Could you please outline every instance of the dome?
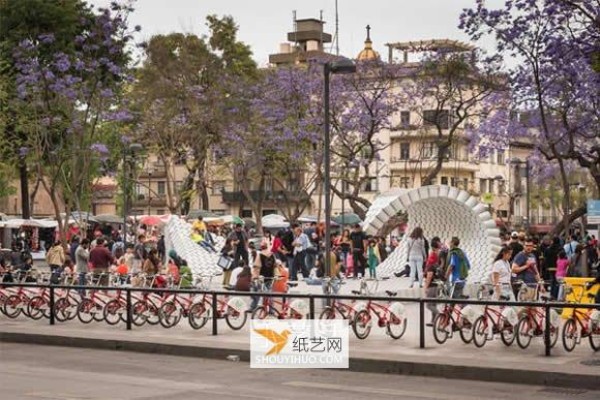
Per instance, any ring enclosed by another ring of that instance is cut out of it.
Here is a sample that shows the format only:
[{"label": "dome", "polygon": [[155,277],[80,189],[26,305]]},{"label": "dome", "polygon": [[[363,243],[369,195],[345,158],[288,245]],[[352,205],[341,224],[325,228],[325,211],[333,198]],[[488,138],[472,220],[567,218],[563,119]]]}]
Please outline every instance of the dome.
[{"label": "dome", "polygon": [[356,58],[356,59],[360,61],[367,60],[376,60],[380,58],[379,53],[372,49],[372,42],[370,38],[370,28],[368,24],[366,28],[367,32],[367,37],[364,43],[365,44],[364,49],[360,51]]}]

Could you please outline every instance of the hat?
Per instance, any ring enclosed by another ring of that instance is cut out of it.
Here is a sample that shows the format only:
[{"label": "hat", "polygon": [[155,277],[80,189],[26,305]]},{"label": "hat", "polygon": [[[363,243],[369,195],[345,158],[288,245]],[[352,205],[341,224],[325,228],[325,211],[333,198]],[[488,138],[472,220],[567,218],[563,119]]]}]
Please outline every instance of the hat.
[{"label": "hat", "polygon": [[518,238],[518,233],[517,231],[513,231],[511,234],[511,238]]}]

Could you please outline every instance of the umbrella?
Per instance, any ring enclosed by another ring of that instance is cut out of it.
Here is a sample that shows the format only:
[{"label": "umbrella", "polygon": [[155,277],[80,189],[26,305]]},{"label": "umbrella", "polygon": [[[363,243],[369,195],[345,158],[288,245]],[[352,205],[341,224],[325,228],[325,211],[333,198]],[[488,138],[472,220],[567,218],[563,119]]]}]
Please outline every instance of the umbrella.
[{"label": "umbrella", "polygon": [[289,222],[286,220],[284,216],[279,215],[275,214],[264,216],[261,220],[263,228],[270,229],[282,229],[286,228],[290,226]]},{"label": "umbrella", "polygon": [[[92,213],[83,211],[72,211],[70,217],[77,222],[90,222],[95,223],[99,222]],[[65,217],[65,213],[61,213],[60,215],[63,220]]]},{"label": "umbrella", "polygon": [[245,223],[245,221],[239,217],[237,216],[233,216],[231,223],[234,224],[240,224],[244,225]]},{"label": "umbrella", "polygon": [[245,226],[245,227],[250,229],[255,228],[257,224],[256,223],[253,219],[249,218],[244,218],[242,222]]},{"label": "umbrella", "polygon": [[146,225],[158,225],[162,223],[163,221],[159,216],[153,215],[149,215],[142,217],[139,221],[141,224]]},{"label": "umbrella", "polygon": [[304,216],[297,219],[297,222],[301,223],[305,223],[318,222],[318,218],[316,216],[312,216],[308,215],[310,216]]},{"label": "umbrella", "polygon": [[102,223],[115,224],[122,224],[123,222],[123,218],[119,216],[110,214],[101,214],[94,217],[98,222]]},{"label": "umbrella", "polygon": [[343,225],[352,225],[361,223],[362,221],[358,215],[353,213],[347,213],[336,216],[331,219],[338,224]]},{"label": "umbrella", "polygon": [[191,219],[196,219],[201,216],[201,217],[206,218],[213,218],[218,217],[220,216],[207,210],[195,209],[196,210],[191,210],[187,215],[186,219],[190,220]]}]

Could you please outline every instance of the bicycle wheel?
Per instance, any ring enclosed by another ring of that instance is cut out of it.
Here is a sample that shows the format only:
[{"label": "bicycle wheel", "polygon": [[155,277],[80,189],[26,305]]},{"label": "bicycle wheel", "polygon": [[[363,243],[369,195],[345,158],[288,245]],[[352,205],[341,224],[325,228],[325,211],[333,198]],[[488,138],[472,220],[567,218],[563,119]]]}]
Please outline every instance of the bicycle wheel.
[{"label": "bicycle wheel", "polygon": [[507,346],[511,346],[515,339],[515,328],[512,326],[506,326],[501,330],[500,334],[502,343]]},{"label": "bicycle wheel", "polygon": [[233,330],[240,330],[245,325],[247,318],[247,313],[244,311],[239,311],[229,306],[225,315],[225,320],[228,326]]},{"label": "bicycle wheel", "polygon": [[166,328],[170,328],[176,325],[181,320],[182,314],[174,302],[165,302],[160,308],[158,313],[159,315],[159,321],[162,326]]},{"label": "bicycle wheel", "polygon": [[16,295],[11,295],[7,297],[7,298],[4,304],[3,311],[6,316],[13,319],[19,316],[22,311],[21,300],[20,296]]},{"label": "bicycle wheel", "polygon": [[576,346],[579,334],[577,327],[576,322],[573,318],[569,318],[565,323],[563,328],[562,337],[563,346],[565,351],[569,352],[573,351]]},{"label": "bicycle wheel", "polygon": [[106,323],[110,325],[114,325],[118,324],[121,319],[121,314],[123,313],[124,309],[118,300],[114,299],[106,303],[103,309],[103,318]]},{"label": "bicycle wheel", "polygon": [[473,325],[473,332],[472,336],[473,342],[476,347],[480,348],[484,346],[487,340],[488,324],[488,319],[484,316],[480,316]]},{"label": "bicycle wheel", "polygon": [[559,328],[560,327],[551,325],[550,330],[550,347],[553,348],[554,348],[558,340],[559,334]]},{"label": "bicycle wheel", "polygon": [[320,314],[319,319],[327,319],[329,320],[334,319],[336,318],[335,311],[332,307],[326,306]]},{"label": "bicycle wheel", "polygon": [[461,318],[461,325],[459,331],[459,335],[461,339],[465,344],[470,344],[473,340],[473,325],[468,322],[465,318]]},{"label": "bicycle wheel", "polygon": [[92,314],[96,312],[96,306],[94,302],[89,299],[82,299],[77,308],[77,317],[82,323],[87,324],[91,323],[94,319],[94,315]]},{"label": "bicycle wheel", "polygon": [[434,339],[438,344],[442,344],[446,342],[449,336],[448,328],[451,323],[449,316],[445,313],[441,313],[436,315],[433,322],[433,333]]},{"label": "bicycle wheel", "polygon": [[49,317],[49,313],[47,301],[41,296],[36,296],[31,298],[27,304],[27,315],[34,320],[38,320],[45,316]]},{"label": "bicycle wheel", "polygon": [[595,351],[596,351],[600,350],[600,324],[594,322],[590,328],[589,340],[591,348]]},{"label": "bicycle wheel", "polygon": [[143,326],[147,321],[148,317],[147,312],[148,314],[148,307],[145,301],[139,300],[132,305],[132,323],[137,326]]},{"label": "bicycle wheel", "polygon": [[154,303],[150,300],[146,300],[146,322],[151,325],[156,325],[160,323],[159,307]]},{"label": "bicycle wheel", "polygon": [[407,326],[407,319],[398,317],[394,313],[390,313],[389,318],[387,325],[387,331],[390,336],[394,339],[400,339],[404,334],[406,330]]},{"label": "bicycle wheel", "polygon": [[202,328],[207,322],[209,318],[209,313],[203,303],[196,303],[191,306],[188,316],[188,321],[190,325],[193,329],[198,330]]},{"label": "bicycle wheel", "polygon": [[354,322],[352,326],[354,332],[357,338],[362,340],[366,339],[369,335],[371,330],[371,316],[369,311],[365,309],[360,311],[355,315]]},{"label": "bicycle wheel", "polygon": [[268,313],[265,307],[264,306],[260,306],[256,308],[255,309],[252,314],[252,319],[257,319],[262,320],[268,317]]},{"label": "bicycle wheel", "polygon": [[58,298],[54,304],[54,311],[55,319],[60,322],[64,322],[70,319],[73,313],[69,302],[67,298]]},{"label": "bicycle wheel", "polygon": [[526,349],[530,345],[532,338],[532,334],[531,334],[533,327],[532,322],[528,316],[524,316],[520,318],[520,319],[517,325],[515,335],[516,333],[516,339],[518,346],[522,349]]}]

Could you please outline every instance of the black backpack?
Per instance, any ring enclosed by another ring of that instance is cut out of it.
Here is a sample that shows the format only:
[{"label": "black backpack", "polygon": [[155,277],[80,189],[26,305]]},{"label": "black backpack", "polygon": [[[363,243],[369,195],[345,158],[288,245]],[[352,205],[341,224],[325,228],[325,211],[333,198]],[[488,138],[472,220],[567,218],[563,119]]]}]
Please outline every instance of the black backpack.
[{"label": "black backpack", "polygon": [[263,254],[260,254],[261,261],[260,274],[262,276],[266,278],[270,278],[274,277],[275,259],[276,258],[272,255],[268,256],[268,257]]}]

